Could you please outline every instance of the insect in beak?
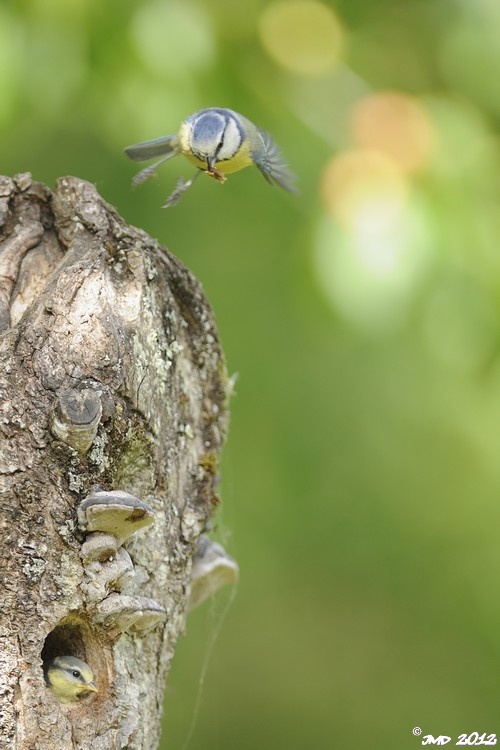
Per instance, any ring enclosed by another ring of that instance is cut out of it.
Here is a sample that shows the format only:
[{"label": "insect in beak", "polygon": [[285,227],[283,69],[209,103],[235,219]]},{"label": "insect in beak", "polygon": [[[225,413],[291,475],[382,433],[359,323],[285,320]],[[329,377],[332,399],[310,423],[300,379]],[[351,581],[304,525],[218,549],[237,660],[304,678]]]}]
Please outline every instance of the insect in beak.
[{"label": "insect in beak", "polygon": [[224,183],[226,179],[225,175],[216,168],[215,165],[217,159],[216,155],[211,157],[207,157],[207,166],[206,173],[211,177],[222,183]]}]

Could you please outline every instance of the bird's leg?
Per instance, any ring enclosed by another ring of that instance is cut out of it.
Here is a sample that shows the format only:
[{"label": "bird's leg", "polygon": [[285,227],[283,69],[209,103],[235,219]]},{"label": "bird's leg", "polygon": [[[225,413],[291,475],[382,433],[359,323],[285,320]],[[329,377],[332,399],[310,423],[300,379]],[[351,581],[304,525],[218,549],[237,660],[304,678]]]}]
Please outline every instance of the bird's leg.
[{"label": "bird's leg", "polygon": [[174,156],[177,155],[177,151],[173,151],[169,153],[156,162],[137,173],[132,180],[132,186],[136,187],[152,177],[155,174],[157,167]]},{"label": "bird's leg", "polygon": [[195,180],[202,171],[198,170],[193,177],[186,181],[183,180],[183,178],[179,178],[175,189],[172,193],[167,199],[163,206],[165,208],[172,207],[177,204],[182,196],[194,182]]}]

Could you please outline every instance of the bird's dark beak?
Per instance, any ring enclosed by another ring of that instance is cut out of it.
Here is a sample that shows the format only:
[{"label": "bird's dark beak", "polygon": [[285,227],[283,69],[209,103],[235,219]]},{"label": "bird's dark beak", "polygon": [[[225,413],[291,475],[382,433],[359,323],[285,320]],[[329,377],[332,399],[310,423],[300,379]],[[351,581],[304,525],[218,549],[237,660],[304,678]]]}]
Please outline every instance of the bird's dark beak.
[{"label": "bird's dark beak", "polygon": [[88,682],[90,683],[86,683],[86,688],[88,692],[97,693],[98,693],[98,690],[96,686],[93,682]]},{"label": "bird's dark beak", "polygon": [[212,172],[215,165],[216,159],[215,155],[210,157],[207,157],[207,170],[208,172]]}]

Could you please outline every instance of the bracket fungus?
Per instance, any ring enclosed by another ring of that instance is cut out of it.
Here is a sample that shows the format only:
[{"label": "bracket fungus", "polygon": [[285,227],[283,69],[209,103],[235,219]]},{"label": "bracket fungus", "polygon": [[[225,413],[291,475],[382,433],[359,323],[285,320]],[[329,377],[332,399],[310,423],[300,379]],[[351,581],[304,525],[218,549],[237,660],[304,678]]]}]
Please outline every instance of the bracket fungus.
[{"label": "bracket fungus", "polygon": [[134,576],[134,567],[129,553],[123,548],[119,548],[111,559],[103,562],[99,561],[94,561],[85,565],[85,571],[86,577],[83,586],[89,601],[94,602],[102,600],[112,591],[121,591],[125,586]]},{"label": "bracket fungus", "polygon": [[113,535],[116,539],[118,546],[122,545],[126,539],[138,530],[153,523],[155,519],[155,513],[149,505],[127,492],[119,490],[107,491],[97,490],[90,493],[78,506],[78,521],[80,529],[86,533],[98,531]]},{"label": "bracket fungus", "polygon": [[239,569],[237,563],[224,549],[219,543],[212,541],[207,535],[202,535],[198,538],[190,578],[190,591],[188,605],[188,610],[192,610],[215,593],[218,589],[227,584],[234,584],[238,581]]},{"label": "bracket fungus", "polygon": [[112,534],[108,534],[101,532],[95,532],[88,535],[81,547],[80,556],[85,566],[93,562],[104,562],[113,558],[117,552],[118,544],[116,539]]},{"label": "bracket fungus", "polygon": [[120,632],[144,632],[150,630],[166,618],[166,611],[159,603],[152,599],[136,596],[130,596],[113,593],[99,603],[96,607],[95,622],[111,627],[116,626]]},{"label": "bracket fungus", "polygon": [[147,632],[167,617],[163,607],[155,600],[144,597],[126,595],[121,593],[126,585],[135,575],[133,562],[129,554],[121,545],[136,531],[153,523],[156,515],[150,506],[129,493],[121,490],[106,491],[95,489],[79,505],[77,511],[79,527],[87,536],[80,550],[85,572],[85,579],[82,585],[88,600],[94,604],[94,621],[108,628],[114,628],[121,632]]}]

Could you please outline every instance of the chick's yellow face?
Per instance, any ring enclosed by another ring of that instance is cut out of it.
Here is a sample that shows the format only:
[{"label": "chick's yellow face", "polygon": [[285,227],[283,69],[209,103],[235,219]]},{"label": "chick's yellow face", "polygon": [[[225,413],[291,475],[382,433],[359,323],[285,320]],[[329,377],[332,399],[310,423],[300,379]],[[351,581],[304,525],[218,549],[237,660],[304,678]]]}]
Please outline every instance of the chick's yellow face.
[{"label": "chick's yellow face", "polygon": [[252,160],[248,141],[245,137],[240,124],[232,117],[215,110],[207,110],[185,121],[181,126],[179,133],[179,140],[181,151],[191,163],[217,178],[217,173],[228,174],[238,171],[252,164]]},{"label": "chick's yellow face", "polygon": [[68,656],[66,657],[56,657],[49,665],[47,672],[47,681],[49,686],[57,699],[62,703],[68,703],[77,701],[86,696],[98,692],[92,671],[86,663],[75,657]]}]

